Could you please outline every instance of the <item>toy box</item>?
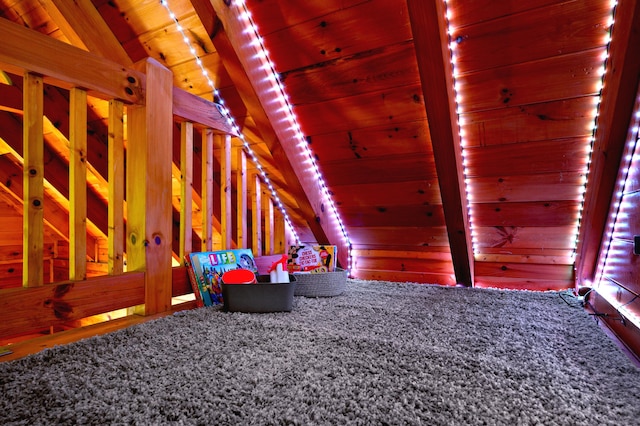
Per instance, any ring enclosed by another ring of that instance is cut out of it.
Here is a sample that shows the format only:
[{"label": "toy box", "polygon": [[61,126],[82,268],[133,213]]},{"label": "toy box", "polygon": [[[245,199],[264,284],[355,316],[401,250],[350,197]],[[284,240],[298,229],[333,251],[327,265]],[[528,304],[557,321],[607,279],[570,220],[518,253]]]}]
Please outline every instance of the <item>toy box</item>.
[{"label": "toy box", "polygon": [[288,252],[287,267],[290,273],[315,272],[334,272],[336,268],[337,246],[329,245],[298,245],[290,247]]},{"label": "toy box", "polygon": [[220,279],[224,272],[234,269],[248,269],[255,273],[258,271],[252,253],[250,249],[234,249],[232,250],[227,250],[207,252],[195,252],[188,255],[187,263],[190,278],[198,306],[207,306],[223,304],[223,296],[220,284]]}]

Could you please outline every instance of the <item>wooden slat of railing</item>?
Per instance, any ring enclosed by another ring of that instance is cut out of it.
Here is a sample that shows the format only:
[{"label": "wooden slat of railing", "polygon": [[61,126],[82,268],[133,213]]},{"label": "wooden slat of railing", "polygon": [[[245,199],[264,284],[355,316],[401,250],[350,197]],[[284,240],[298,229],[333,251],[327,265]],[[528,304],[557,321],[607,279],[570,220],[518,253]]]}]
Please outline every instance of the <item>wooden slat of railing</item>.
[{"label": "wooden slat of railing", "polygon": [[261,182],[258,174],[254,174],[251,180],[252,184],[251,191],[252,226],[252,249],[254,257],[262,256],[262,223],[261,210],[262,206],[261,199]]},{"label": "wooden slat of railing", "polygon": [[122,102],[117,100],[110,100],[109,105],[108,134],[108,188],[109,195],[108,212],[108,271],[110,275],[118,275],[122,273],[124,268],[124,165],[124,107]]},{"label": "wooden slat of railing", "polygon": [[193,209],[192,205],[193,195],[193,123],[184,121],[181,125],[180,168],[181,173],[180,188],[181,193],[180,202],[180,235],[179,256],[181,264],[184,264],[186,254],[191,252],[193,248],[192,231],[192,223]]},{"label": "wooden slat of railing", "polygon": [[265,224],[264,223],[265,236],[264,234],[265,246],[264,255],[270,255],[274,254],[274,207],[272,199],[268,195],[264,197],[263,202],[264,218]]},{"label": "wooden slat of railing", "polygon": [[106,276],[88,279],[84,281],[75,282],[69,281],[60,283],[45,285],[35,288],[21,288],[0,290],[0,337],[36,332],[70,321],[144,303],[144,272],[128,273],[118,276]]},{"label": "wooden slat of railing", "polygon": [[202,217],[202,237],[201,235],[202,244],[201,251],[212,251],[213,225],[213,130],[209,128],[202,131],[202,174],[201,193],[202,201],[201,208],[203,212]]},{"label": "wooden slat of railing", "polygon": [[43,204],[44,196],[44,152],[43,129],[43,78],[27,72],[24,78],[23,100],[24,110],[23,138],[24,176],[24,192],[23,196],[24,204],[24,229],[29,231],[23,233],[24,256],[23,277],[23,286],[29,288],[44,285],[43,262],[44,216]]},{"label": "wooden slat of railing", "polygon": [[87,92],[77,88],[72,88],[70,92],[70,134],[69,138],[70,146],[69,169],[69,224],[70,257],[69,280],[82,280],[86,278],[87,241],[87,127]]}]

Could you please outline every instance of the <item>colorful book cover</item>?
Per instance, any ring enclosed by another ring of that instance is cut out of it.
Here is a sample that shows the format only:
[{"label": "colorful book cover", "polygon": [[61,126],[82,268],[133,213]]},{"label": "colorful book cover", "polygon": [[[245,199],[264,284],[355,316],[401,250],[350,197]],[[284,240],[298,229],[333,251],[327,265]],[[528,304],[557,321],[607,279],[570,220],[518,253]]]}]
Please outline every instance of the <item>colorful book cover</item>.
[{"label": "colorful book cover", "polygon": [[287,266],[290,273],[315,272],[313,273],[324,272],[335,272],[336,268],[337,246],[327,245],[300,245],[296,246],[290,246],[288,253]]},{"label": "colorful book cover", "polygon": [[[234,249],[230,250],[226,250],[207,252],[196,252],[189,254],[190,277],[192,278],[192,284],[198,289],[202,306],[208,306],[222,304],[223,302],[220,279],[224,272],[235,269],[248,269],[257,274],[257,267],[250,249]],[[196,294],[196,300],[198,301],[198,294]]]}]

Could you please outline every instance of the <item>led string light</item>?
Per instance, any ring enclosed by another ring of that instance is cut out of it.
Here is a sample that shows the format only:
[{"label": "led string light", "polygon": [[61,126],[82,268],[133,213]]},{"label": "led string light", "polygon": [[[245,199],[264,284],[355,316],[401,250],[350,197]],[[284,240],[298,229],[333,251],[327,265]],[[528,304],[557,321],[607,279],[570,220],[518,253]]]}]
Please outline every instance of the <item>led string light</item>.
[{"label": "led string light", "polygon": [[331,195],[328,187],[307,141],[306,137],[303,133],[293,110],[293,106],[290,102],[285,89],[279,78],[279,74],[276,70],[275,66],[269,57],[268,52],[260,35],[257,26],[253,20],[251,14],[243,0],[236,0],[235,4],[240,10],[239,18],[244,20],[246,25],[250,31],[248,31],[252,39],[253,46],[258,50],[257,54],[264,64],[264,70],[268,73],[273,89],[277,94],[282,108],[281,112],[285,113],[298,142],[297,146],[303,150],[306,163],[312,168],[315,177],[320,186],[321,193],[325,202],[329,206],[339,230],[348,249],[347,258],[347,270],[351,270],[352,265],[351,248],[350,238]]},{"label": "led string light", "polygon": [[[598,92],[597,101],[594,108],[594,117],[592,129],[588,151],[584,182],[582,189],[582,198],[581,198],[578,212],[579,216],[576,226],[575,241],[573,255],[573,261],[577,254],[577,249],[582,221],[582,216],[584,208],[587,183],[589,178],[593,148],[595,143],[603,91],[608,68],[609,51],[612,37],[612,33],[615,21],[615,15],[617,4],[617,0],[610,0],[610,16],[608,26],[608,30],[604,40],[605,48],[605,52],[602,59],[603,63],[599,71],[600,78],[596,91]],[[616,216],[618,207],[616,205]],[[607,231],[607,234],[613,230]]]},{"label": "led string light", "polygon": [[469,226],[469,230],[472,238],[472,250],[475,256],[479,254],[477,247],[479,243],[477,234],[473,225],[471,204],[473,199],[469,189],[470,185],[470,180],[468,177],[468,166],[465,134],[462,128],[464,121],[462,117],[463,112],[462,105],[462,97],[460,93],[460,87],[457,80],[456,59],[457,41],[453,39],[453,35],[454,29],[451,23],[451,14],[447,0],[443,0],[444,6],[444,17],[447,29],[450,60],[452,71],[453,88],[455,101],[457,119],[457,123],[463,167],[464,186],[467,203],[467,214]]},{"label": "led string light", "polygon": [[[463,161],[463,171],[465,182],[465,189],[467,200],[468,219],[470,230],[472,237],[472,248],[475,255],[480,254],[477,248],[478,242],[478,237],[473,225],[472,216],[472,208],[471,204],[473,200],[469,189],[470,185],[470,180],[468,177],[468,168],[466,147],[467,145],[462,127],[464,123],[462,116],[463,112],[461,104],[462,98],[459,85],[456,79],[458,75],[456,68],[456,57],[457,41],[453,37],[454,29],[451,24],[451,13],[448,7],[448,0],[443,0],[444,6],[445,19],[449,41],[449,50],[453,75],[453,87],[455,99],[459,133],[461,153]],[[586,188],[597,126],[600,106],[604,84],[604,80],[607,73],[607,65],[612,31],[614,23],[615,11],[617,4],[617,0],[611,0],[611,13],[608,25],[608,29],[606,37],[604,41],[605,49],[605,53],[603,56],[603,64],[599,71],[600,78],[596,91],[598,93],[597,100],[594,109],[594,120],[591,132],[589,147],[587,151],[587,161],[583,186],[581,189],[581,198],[578,210],[578,217],[574,239],[574,244],[572,258],[575,259],[581,222],[585,199],[584,195]]]},{"label": "led string light", "polygon": [[[636,167],[640,166],[640,153],[638,150],[640,138],[640,99],[638,99],[636,105],[636,110],[634,114],[634,121],[629,142],[625,145],[625,151],[623,159],[624,165],[622,169],[614,191],[615,196],[615,200],[612,204],[608,218],[605,234],[605,238],[602,244],[601,251],[602,254],[599,259],[595,277],[595,283],[599,285],[602,280],[605,279],[605,270],[608,265],[609,255],[611,251],[611,244],[615,238],[614,233],[620,217],[620,211],[622,204],[622,200],[626,192],[629,174],[632,166]],[[612,303],[612,305],[620,304],[619,302]]]},{"label": "led string light", "polygon": [[243,142],[243,147],[254,163],[260,174],[263,180],[267,186],[276,205],[283,215],[286,222],[294,236],[297,244],[301,243],[300,239],[286,211],[284,206],[276,192],[275,188],[268,177],[257,156],[250,146],[247,140],[241,131],[230,111],[225,105],[225,103],[209,74],[205,68],[197,52],[186,35],[183,28],[179,22],[177,17],[170,8],[167,0],[162,0],[161,3],[167,10],[171,19],[174,21],[176,28],[181,35],[184,42],[195,59],[200,69],[203,76],[207,81],[213,92],[219,111],[226,119],[228,124],[230,125],[237,136]]}]

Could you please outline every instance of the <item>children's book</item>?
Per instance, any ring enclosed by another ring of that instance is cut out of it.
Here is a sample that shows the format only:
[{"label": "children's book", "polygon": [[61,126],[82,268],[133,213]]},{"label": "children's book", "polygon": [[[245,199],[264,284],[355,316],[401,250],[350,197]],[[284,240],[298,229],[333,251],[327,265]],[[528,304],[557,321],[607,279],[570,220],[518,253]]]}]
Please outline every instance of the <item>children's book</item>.
[{"label": "children's book", "polygon": [[336,266],[337,246],[329,245],[297,245],[295,246],[290,246],[288,253],[287,266],[290,273],[301,273],[305,272],[309,273],[330,272],[335,272]]},{"label": "children's book", "polygon": [[223,300],[220,282],[220,278],[225,272],[235,269],[248,269],[257,274],[257,267],[250,249],[233,249],[231,250],[226,250],[207,252],[196,252],[188,254],[188,269],[190,278],[198,306],[209,306],[222,304]]}]

